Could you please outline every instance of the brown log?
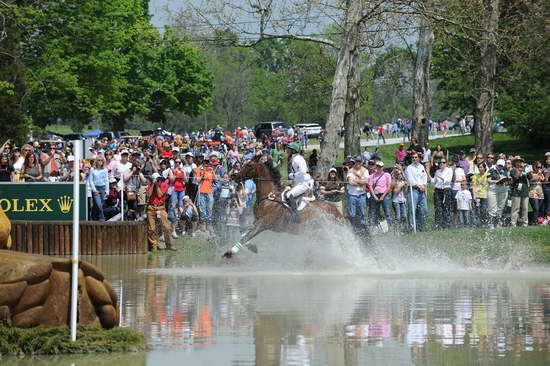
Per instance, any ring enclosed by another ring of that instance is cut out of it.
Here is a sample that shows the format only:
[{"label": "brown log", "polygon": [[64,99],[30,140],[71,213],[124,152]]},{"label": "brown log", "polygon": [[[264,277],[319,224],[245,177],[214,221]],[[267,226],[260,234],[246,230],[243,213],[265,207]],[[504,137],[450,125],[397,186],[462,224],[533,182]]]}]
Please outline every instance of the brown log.
[{"label": "brown log", "polygon": [[21,280],[20,282],[8,284],[0,284],[0,306],[6,305],[10,307],[10,308],[16,305],[19,299],[27,286],[27,282]]},{"label": "brown log", "polygon": [[26,226],[26,230],[27,248],[27,253],[33,253],[33,240],[32,225],[29,223],[27,223]]}]

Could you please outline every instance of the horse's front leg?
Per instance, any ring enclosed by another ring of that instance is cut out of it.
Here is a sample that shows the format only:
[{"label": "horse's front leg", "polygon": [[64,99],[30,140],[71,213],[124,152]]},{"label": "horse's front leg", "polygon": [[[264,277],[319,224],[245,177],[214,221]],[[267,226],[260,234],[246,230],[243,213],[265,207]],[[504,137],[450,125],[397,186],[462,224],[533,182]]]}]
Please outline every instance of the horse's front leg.
[{"label": "horse's front leg", "polygon": [[222,257],[226,258],[230,258],[244,247],[245,247],[254,253],[258,252],[257,246],[248,242],[251,240],[264,230],[261,229],[261,225],[256,225],[255,227],[250,229],[246,232],[242,236],[240,241],[236,243],[229,249],[223,253]]}]

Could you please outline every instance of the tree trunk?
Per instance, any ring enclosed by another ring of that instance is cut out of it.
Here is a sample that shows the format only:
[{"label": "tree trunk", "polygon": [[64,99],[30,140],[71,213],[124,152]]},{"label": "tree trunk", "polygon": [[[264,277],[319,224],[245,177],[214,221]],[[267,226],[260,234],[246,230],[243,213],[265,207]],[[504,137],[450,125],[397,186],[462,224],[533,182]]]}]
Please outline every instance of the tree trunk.
[{"label": "tree trunk", "polygon": [[337,60],[337,64],[333,81],[333,87],[329,114],[326,125],[325,143],[321,150],[320,155],[318,171],[321,176],[326,176],[330,168],[335,165],[338,155],[340,140],[340,136],[339,132],[344,123],[344,118],[346,111],[348,91],[348,77],[352,63],[353,55],[357,47],[356,42],[359,32],[359,24],[361,13],[361,0],[347,0],[347,8],[345,26],[345,32],[341,42]]},{"label": "tree trunk", "polygon": [[[420,146],[425,146],[429,138],[429,120],[431,111],[430,90],[431,67],[434,36],[432,28],[425,22],[420,31],[417,50],[415,65],[414,85],[413,90],[413,113],[411,137],[417,139]],[[425,0],[425,7],[431,7],[431,0]]]},{"label": "tree trunk", "polygon": [[113,121],[113,131],[124,131],[125,127],[126,119],[126,115],[124,114],[120,115],[118,115],[114,116]]},{"label": "tree trunk", "polygon": [[496,36],[498,29],[500,0],[484,0],[485,8],[485,30],[482,35],[480,71],[479,78],[479,96],[477,100],[476,111],[475,145],[477,150],[484,154],[492,152],[493,148],[492,135],[494,102],[495,98],[495,82],[497,58],[497,43]]},{"label": "tree trunk", "polygon": [[345,133],[344,142],[344,156],[353,155],[358,155],[361,153],[360,138],[361,134],[359,122],[359,113],[360,101],[359,96],[360,74],[359,66],[360,60],[359,49],[355,48],[352,57],[348,79],[347,105],[344,120]]}]

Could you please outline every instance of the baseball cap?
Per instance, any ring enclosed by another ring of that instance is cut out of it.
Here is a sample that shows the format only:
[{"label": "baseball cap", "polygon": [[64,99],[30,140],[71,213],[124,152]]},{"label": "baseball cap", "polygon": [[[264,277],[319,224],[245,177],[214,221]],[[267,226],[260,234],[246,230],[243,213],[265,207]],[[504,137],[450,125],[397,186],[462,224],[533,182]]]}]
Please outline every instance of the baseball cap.
[{"label": "baseball cap", "polygon": [[359,157],[355,157],[351,160],[355,163],[358,163],[356,162],[362,163],[362,159]]},{"label": "baseball cap", "polygon": [[470,151],[470,153],[476,153],[477,152],[476,148],[472,148],[468,151]]},{"label": "baseball cap", "polygon": [[331,168],[329,171],[329,173],[334,172],[336,173],[338,171],[334,168]]},{"label": "baseball cap", "polygon": [[381,161],[377,161],[376,164],[376,166],[383,167],[384,167],[384,163]]},{"label": "baseball cap", "polygon": [[502,166],[505,166],[505,160],[503,159],[499,159],[496,163],[497,167],[498,165]]},{"label": "baseball cap", "polygon": [[460,160],[458,156],[454,156],[452,159],[452,162],[459,162],[459,160]]},{"label": "baseball cap", "polygon": [[155,180],[161,177],[159,173],[156,172],[152,174],[152,179]]},{"label": "baseball cap", "polygon": [[375,161],[373,160],[369,160],[368,163],[368,165],[375,165]]},{"label": "baseball cap", "polygon": [[404,143],[400,143],[399,146],[404,146]]},{"label": "baseball cap", "polygon": [[122,150],[120,154],[120,155],[129,154],[128,150]]},{"label": "baseball cap", "polygon": [[116,183],[117,181],[115,177],[110,177],[109,179],[109,183]]},{"label": "baseball cap", "polygon": [[70,155],[67,157],[67,161],[72,162],[76,161],[75,160],[75,157],[72,155]]},{"label": "baseball cap", "polygon": [[186,194],[183,198],[184,201],[190,200],[190,197],[187,195]]}]

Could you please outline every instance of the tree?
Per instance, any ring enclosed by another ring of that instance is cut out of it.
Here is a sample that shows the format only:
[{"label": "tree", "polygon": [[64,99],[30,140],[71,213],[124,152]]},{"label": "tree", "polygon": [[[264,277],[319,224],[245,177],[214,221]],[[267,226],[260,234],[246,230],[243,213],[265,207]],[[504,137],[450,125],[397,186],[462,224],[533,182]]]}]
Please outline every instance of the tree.
[{"label": "tree", "polygon": [[[188,2],[188,8],[183,13],[185,26],[190,28],[200,24],[209,26],[216,36],[218,29],[229,29],[243,39],[217,39],[230,45],[251,46],[270,39],[291,39],[316,42],[337,48],[336,70],[333,77],[331,101],[326,125],[325,146],[322,150],[319,162],[319,171],[323,176],[335,164],[340,140],[339,132],[346,119],[346,110],[357,109],[355,101],[348,103],[347,98],[358,97],[358,93],[348,92],[348,82],[358,83],[360,73],[353,70],[359,65],[353,61],[353,56],[361,47],[378,47],[382,45],[374,33],[367,37],[360,32],[369,22],[375,20],[378,24],[382,23],[383,16],[395,2],[399,8],[400,3],[387,0],[364,1],[360,0],[303,2],[291,0],[278,2],[254,0],[244,4],[223,0],[217,1],[204,1],[199,4]],[[304,29],[323,16],[337,20],[334,26],[338,29],[336,41],[323,35],[304,34]],[[255,21],[240,21],[240,16],[248,18],[255,16]],[[357,122],[358,118],[350,118],[347,120]],[[192,24],[192,19],[197,19],[197,24]],[[349,128],[347,134],[356,130]]]},{"label": "tree", "polygon": [[[432,28],[426,20],[422,18],[416,53],[413,92],[413,112],[411,138],[416,138],[421,146],[425,146],[428,141],[429,133],[429,125],[428,121],[431,116],[431,76],[432,54],[434,36]],[[421,3],[425,9],[429,9],[433,7],[433,0],[423,0]]]}]

